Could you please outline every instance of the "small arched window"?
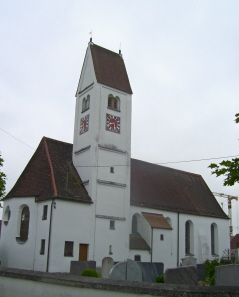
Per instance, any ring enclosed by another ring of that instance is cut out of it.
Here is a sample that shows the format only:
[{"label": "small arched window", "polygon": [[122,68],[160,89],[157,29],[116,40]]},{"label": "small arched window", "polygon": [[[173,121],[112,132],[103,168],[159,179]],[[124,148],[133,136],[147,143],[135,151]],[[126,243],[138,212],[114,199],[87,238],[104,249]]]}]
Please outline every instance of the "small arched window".
[{"label": "small arched window", "polygon": [[171,227],[172,227],[172,222],[170,218],[168,217],[166,217],[166,221],[168,222]]},{"label": "small arched window", "polygon": [[111,93],[108,97],[108,108],[113,109],[119,111],[120,111],[120,100],[118,96],[114,97]]},{"label": "small arched window", "polygon": [[137,217],[135,213],[132,218],[132,233],[134,236],[137,232]]},{"label": "small arched window", "polygon": [[82,112],[83,112],[89,109],[90,107],[90,95],[87,95],[87,97],[84,97],[82,101]]},{"label": "small arched window", "polygon": [[7,225],[9,220],[10,220],[11,214],[10,208],[11,207],[7,206],[5,212],[4,213],[3,220],[5,225]]},{"label": "small arched window", "polygon": [[185,254],[188,255],[193,255],[193,244],[194,246],[193,237],[193,225],[191,221],[186,221],[185,226]]},{"label": "small arched window", "polygon": [[20,234],[20,240],[22,241],[26,241],[28,239],[29,227],[30,213],[29,208],[28,206],[24,206],[21,213],[21,217]]},{"label": "small arched window", "polygon": [[218,229],[216,224],[214,223],[212,223],[211,226],[211,253],[212,255],[216,255],[217,257],[218,249],[218,243],[217,245],[218,237]]}]

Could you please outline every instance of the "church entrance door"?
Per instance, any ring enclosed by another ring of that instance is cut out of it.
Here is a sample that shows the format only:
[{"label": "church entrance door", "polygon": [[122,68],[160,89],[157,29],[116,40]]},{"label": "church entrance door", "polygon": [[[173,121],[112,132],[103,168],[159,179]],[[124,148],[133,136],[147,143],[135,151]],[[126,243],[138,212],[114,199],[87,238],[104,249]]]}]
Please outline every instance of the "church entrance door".
[{"label": "church entrance door", "polygon": [[88,244],[79,244],[79,261],[87,261],[87,254],[88,248]]}]

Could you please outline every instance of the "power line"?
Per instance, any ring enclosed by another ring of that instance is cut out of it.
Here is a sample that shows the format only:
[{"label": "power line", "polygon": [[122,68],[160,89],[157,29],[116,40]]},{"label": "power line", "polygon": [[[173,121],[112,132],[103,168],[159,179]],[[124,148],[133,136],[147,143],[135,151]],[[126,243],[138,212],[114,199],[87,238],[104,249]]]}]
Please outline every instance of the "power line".
[{"label": "power line", "polygon": [[24,144],[34,150],[37,150],[33,148],[24,142],[12,135],[6,131],[1,128],[0,128],[2,131],[14,138],[20,142]]},{"label": "power line", "polygon": [[165,164],[176,163],[191,162],[205,161],[219,159],[225,158],[229,158],[238,157],[239,155],[237,155],[233,156],[219,157],[204,159],[189,160],[181,161],[173,161],[162,163],[155,163],[156,165]]},{"label": "power line", "polygon": [[[235,156],[216,157],[212,158],[196,159],[189,160],[175,161],[164,162],[154,163],[152,164],[159,165],[182,163],[188,163],[193,162],[206,161],[222,159],[227,158],[239,157],[239,155],[235,155]],[[92,165],[87,166],[83,165],[85,166],[75,166],[78,167],[103,167],[122,166],[131,166],[129,165],[100,165],[96,166]],[[0,130],[1,130],[15,139],[29,147],[34,150],[36,150],[24,142],[12,135],[3,129],[1,127]]]}]

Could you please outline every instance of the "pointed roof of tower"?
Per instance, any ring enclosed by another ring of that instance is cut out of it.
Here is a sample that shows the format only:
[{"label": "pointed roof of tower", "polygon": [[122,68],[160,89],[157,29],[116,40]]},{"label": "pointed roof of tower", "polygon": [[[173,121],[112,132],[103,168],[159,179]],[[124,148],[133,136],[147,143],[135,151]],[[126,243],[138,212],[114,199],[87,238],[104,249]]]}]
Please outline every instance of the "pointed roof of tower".
[{"label": "pointed roof of tower", "polygon": [[120,90],[129,94],[132,94],[132,91],[124,62],[124,61],[121,55],[99,46],[94,44],[89,44],[90,48],[97,82],[111,87]]},{"label": "pointed roof of tower", "polygon": [[36,201],[46,200],[49,199],[56,198],[89,203],[93,203],[82,183],[81,179],[72,163],[72,144],[67,143],[43,137],[38,147],[27,165],[12,189],[7,195],[5,199],[12,197],[36,197]]}]

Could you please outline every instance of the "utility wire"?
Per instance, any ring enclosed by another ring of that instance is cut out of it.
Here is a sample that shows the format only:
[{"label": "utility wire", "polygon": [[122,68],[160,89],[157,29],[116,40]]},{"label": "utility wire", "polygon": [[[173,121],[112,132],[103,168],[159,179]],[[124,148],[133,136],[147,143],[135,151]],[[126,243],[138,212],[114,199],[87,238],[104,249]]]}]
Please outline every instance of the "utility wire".
[{"label": "utility wire", "polygon": [[33,148],[24,142],[12,135],[1,128],[0,128],[2,131],[14,138],[20,142],[24,144],[34,150],[37,150]]},{"label": "utility wire", "polygon": [[[160,165],[180,163],[199,162],[200,161],[208,161],[212,160],[228,158],[239,157],[239,155],[235,155],[235,156],[215,157],[214,158],[200,159],[187,160],[179,161],[174,161],[158,163],[153,163],[151,164]],[[94,166],[88,165],[90,166],[83,165],[85,166],[75,166],[78,167],[103,167],[122,166],[132,166],[130,165],[102,165]],[[0,129],[1,130],[15,139],[29,147],[34,150],[36,150],[24,142],[7,132],[1,128]]]}]

